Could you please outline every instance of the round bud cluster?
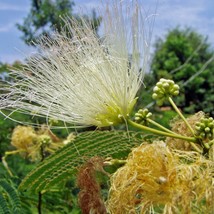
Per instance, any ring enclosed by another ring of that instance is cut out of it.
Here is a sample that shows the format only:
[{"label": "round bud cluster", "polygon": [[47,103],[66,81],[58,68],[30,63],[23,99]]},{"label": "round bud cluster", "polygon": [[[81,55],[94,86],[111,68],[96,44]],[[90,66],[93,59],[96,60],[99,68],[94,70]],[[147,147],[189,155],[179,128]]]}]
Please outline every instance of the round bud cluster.
[{"label": "round bud cluster", "polygon": [[152,98],[156,100],[158,105],[162,105],[165,100],[172,96],[177,96],[179,93],[179,86],[176,84],[175,84],[173,80],[169,80],[161,78],[154,88]]},{"label": "round bud cluster", "polygon": [[50,136],[43,134],[44,135],[40,135],[38,138],[38,142],[44,145],[47,145],[51,143],[52,141],[50,137]]},{"label": "round bud cluster", "polygon": [[211,116],[210,118],[202,118],[201,121],[196,123],[196,127],[197,135],[204,139],[208,139],[212,140],[214,136],[214,120]]},{"label": "round bud cluster", "polygon": [[151,111],[150,113],[148,109],[140,109],[135,115],[135,121],[138,123],[142,123],[144,125],[148,125],[148,118],[152,116],[152,115]]},{"label": "round bud cluster", "polygon": [[58,120],[53,118],[49,118],[49,124],[51,124],[53,126],[58,124],[60,122]]}]

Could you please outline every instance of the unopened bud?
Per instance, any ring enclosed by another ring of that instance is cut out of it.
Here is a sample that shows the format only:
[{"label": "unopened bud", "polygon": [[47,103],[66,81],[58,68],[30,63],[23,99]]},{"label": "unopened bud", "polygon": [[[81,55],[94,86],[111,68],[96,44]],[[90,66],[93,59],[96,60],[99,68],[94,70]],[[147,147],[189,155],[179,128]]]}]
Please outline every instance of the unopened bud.
[{"label": "unopened bud", "polygon": [[148,117],[149,119],[152,115],[151,111],[150,113],[148,109],[140,109],[135,115],[135,120],[137,123],[141,123],[145,125],[149,124],[148,123]]},{"label": "unopened bud", "polygon": [[201,137],[202,138],[213,139],[214,135],[214,121],[212,117],[208,118],[203,118],[200,120],[201,121],[196,123],[196,127],[195,128],[197,132],[197,135]]},{"label": "unopened bud", "polygon": [[178,85],[174,83],[174,81],[161,78],[159,82],[156,85],[153,90],[154,94],[153,92],[152,98],[156,100],[159,105],[162,105],[164,101],[170,97],[175,96],[177,96],[179,93],[179,87]]}]

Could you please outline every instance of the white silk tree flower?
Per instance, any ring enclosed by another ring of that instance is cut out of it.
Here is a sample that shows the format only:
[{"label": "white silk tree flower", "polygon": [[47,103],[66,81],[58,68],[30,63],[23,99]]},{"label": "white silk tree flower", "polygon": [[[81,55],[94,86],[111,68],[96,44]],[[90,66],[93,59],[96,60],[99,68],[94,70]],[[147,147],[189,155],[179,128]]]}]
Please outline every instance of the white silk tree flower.
[{"label": "white silk tree flower", "polygon": [[142,83],[147,64],[149,52],[149,43],[151,31],[145,32],[146,21],[138,4],[134,3],[124,6],[122,0],[121,2],[107,6],[104,14],[102,14],[103,20],[103,37],[98,37],[88,21],[65,18],[65,24],[64,31],[60,32],[54,32],[51,38],[44,37],[39,40],[37,45],[38,53],[28,58],[23,70],[13,71],[15,79],[3,86],[0,101],[0,109],[14,109],[19,112],[60,120],[70,124],[75,127],[92,125],[100,127],[115,125],[126,119],[131,112],[137,100],[136,94]]}]

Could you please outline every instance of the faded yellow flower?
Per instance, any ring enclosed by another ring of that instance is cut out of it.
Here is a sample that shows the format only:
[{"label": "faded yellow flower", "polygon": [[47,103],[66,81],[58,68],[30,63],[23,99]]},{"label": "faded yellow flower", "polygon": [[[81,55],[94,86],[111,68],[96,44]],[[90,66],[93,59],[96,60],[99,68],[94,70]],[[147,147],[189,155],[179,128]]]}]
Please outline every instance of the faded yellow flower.
[{"label": "faded yellow flower", "polygon": [[118,214],[141,213],[141,214],[154,212],[168,214],[193,213],[191,214],[202,213],[212,213],[214,210],[213,198],[214,194],[214,185],[212,180],[214,175],[214,162],[207,160],[199,154],[194,152],[174,151],[170,151],[163,142],[158,142],[153,144],[143,144],[137,148],[133,149],[127,160],[126,165],[122,167],[112,176],[109,197],[107,204],[109,212],[113,214]]},{"label": "faded yellow flower", "polygon": [[[170,148],[182,150],[186,151],[190,151],[193,150],[193,149],[190,143],[187,141],[181,139],[177,139],[168,137],[167,139],[166,137],[166,143]],[[183,120],[179,118],[175,118],[171,123],[172,131],[179,134],[190,137],[193,135]],[[201,111],[187,118],[187,120],[191,127],[194,129],[197,122],[201,120],[200,119],[205,117],[205,113]],[[199,146],[198,144],[197,146]]]},{"label": "faded yellow flower", "polygon": [[44,156],[51,153],[55,152],[59,148],[64,146],[63,141],[58,138],[48,129],[43,126],[42,127],[42,128],[36,131],[31,127],[29,126],[17,126],[14,130],[12,134],[11,140],[11,144],[15,147],[16,147],[17,151],[23,156],[30,159],[30,160],[35,161],[41,160],[42,153],[42,151]]},{"label": "faded yellow flower", "polygon": [[22,150],[27,152],[29,148],[36,144],[37,139],[37,135],[33,128],[29,126],[17,126],[13,131],[11,139],[11,144],[15,147],[20,150]]}]

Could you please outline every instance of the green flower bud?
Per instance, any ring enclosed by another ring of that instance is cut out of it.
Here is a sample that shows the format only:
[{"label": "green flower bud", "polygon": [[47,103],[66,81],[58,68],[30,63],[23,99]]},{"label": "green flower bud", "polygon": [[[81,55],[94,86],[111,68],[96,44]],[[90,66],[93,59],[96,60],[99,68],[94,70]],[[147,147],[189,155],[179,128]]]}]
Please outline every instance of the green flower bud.
[{"label": "green flower bud", "polygon": [[173,96],[177,96],[179,93],[179,87],[178,85],[174,83],[174,81],[161,78],[159,82],[156,85],[153,90],[152,98],[156,100],[157,102],[157,104],[162,105],[164,101],[168,99],[169,97]]},{"label": "green flower bud", "polygon": [[141,123],[145,125],[148,125],[148,117],[149,119],[152,115],[151,111],[150,113],[148,109],[140,109],[135,115],[135,120],[137,123]]},{"label": "green flower bud", "polygon": [[210,132],[210,128],[208,127],[207,127],[204,129],[206,133],[209,133]]},{"label": "green flower bud", "polygon": [[50,136],[43,134],[44,135],[40,135],[38,138],[39,143],[44,144],[42,145],[47,145],[51,143],[51,139]]},{"label": "green flower bud", "polygon": [[212,117],[208,118],[202,118],[199,123],[198,121],[195,126],[196,131],[197,135],[201,137],[202,138],[208,139],[212,140],[214,136],[214,121]]},{"label": "green flower bud", "polygon": [[56,125],[60,122],[58,120],[53,118],[49,118],[49,124],[54,125]]},{"label": "green flower bud", "polygon": [[155,93],[153,93],[152,96],[153,99],[157,99],[158,95]]}]

